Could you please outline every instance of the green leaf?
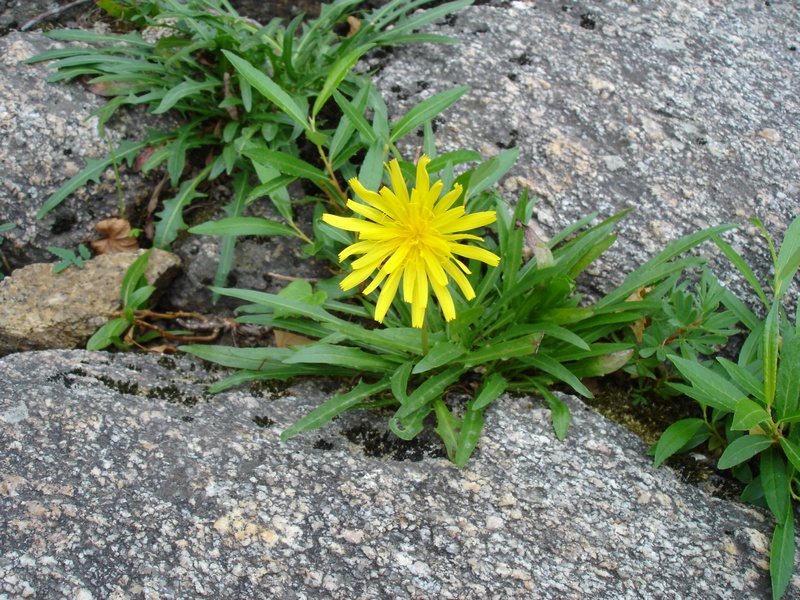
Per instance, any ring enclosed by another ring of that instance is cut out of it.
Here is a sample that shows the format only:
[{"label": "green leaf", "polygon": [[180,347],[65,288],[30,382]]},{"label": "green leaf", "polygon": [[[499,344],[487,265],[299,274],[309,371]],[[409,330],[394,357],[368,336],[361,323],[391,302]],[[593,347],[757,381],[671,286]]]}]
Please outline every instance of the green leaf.
[{"label": "green leaf", "polygon": [[432,409],[432,405],[428,403],[410,413],[398,418],[397,414],[390,418],[388,422],[389,427],[393,433],[403,440],[411,440],[422,431],[425,419],[429,414]]},{"label": "green leaf", "polygon": [[264,148],[250,148],[243,151],[243,154],[255,162],[267,165],[276,169],[282,173],[296,177],[310,179],[314,181],[323,181],[327,180],[327,174],[310,164],[300,159],[285,153]]},{"label": "green leaf", "polygon": [[[99,183],[101,177],[106,170],[113,165],[114,161],[112,157],[98,160],[87,159],[87,166],[80,172],[71,178],[49,198],[36,215],[36,219],[42,219],[53,209],[71,194],[91,181]],[[125,159],[130,165],[138,155],[149,147],[149,142],[147,140],[140,142],[132,142],[122,141],[114,153],[118,165]]]},{"label": "green leaf", "polygon": [[164,202],[163,210],[156,214],[161,218],[156,224],[153,242],[154,247],[161,249],[168,249],[170,245],[177,237],[179,232],[187,227],[183,217],[183,209],[196,199],[207,195],[196,191],[197,186],[206,179],[211,167],[207,166],[197,177],[183,182],[177,196]]},{"label": "green leaf", "polygon": [[674,355],[667,356],[682,374],[692,385],[697,395],[691,396],[698,399],[698,395],[706,405],[731,413],[735,412],[738,402],[746,395],[734,384],[716,373],[694,361],[687,360]]},{"label": "green leaf", "polygon": [[717,467],[720,469],[729,469],[750,459],[772,445],[772,439],[766,435],[754,434],[741,436],[732,442],[725,450],[719,460]]},{"label": "green leaf", "polygon": [[479,350],[473,351],[466,355],[462,360],[466,367],[471,368],[475,366],[482,365],[495,360],[505,360],[512,358],[531,354],[536,352],[537,348],[536,341],[537,337],[535,333],[504,342],[493,344],[488,344]]},{"label": "green leaf", "polygon": [[171,88],[165,95],[157,107],[151,111],[151,114],[161,114],[166,112],[172,108],[179,102],[186,97],[199,95],[205,92],[211,92],[217,87],[221,85],[221,81],[214,79],[202,81],[187,80]]},{"label": "green leaf", "polygon": [[[660,437],[655,447],[654,467],[658,467],[669,457],[685,449],[687,443],[697,438],[698,435],[703,429],[708,427],[702,419],[692,418],[678,421],[669,426]],[[702,443],[702,439],[696,443]]]},{"label": "green leaf", "polygon": [[468,407],[463,420],[458,438],[454,462],[459,469],[464,467],[472,454],[479,440],[484,425],[483,410],[471,409]]},{"label": "green leaf", "polygon": [[779,440],[781,446],[786,456],[797,471],[800,472],[800,446],[788,438],[780,437]]},{"label": "green leaf", "polygon": [[543,395],[547,401],[551,412],[551,419],[554,431],[558,440],[563,441],[566,437],[571,421],[571,413],[567,405],[557,397],[546,389],[541,389]]},{"label": "green leaf", "polygon": [[732,380],[739,386],[762,403],[762,407],[765,404],[762,383],[752,373],[743,367],[722,357],[718,357],[717,360],[725,369]]},{"label": "green leaf", "polygon": [[134,260],[132,264],[128,267],[122,281],[121,288],[121,298],[123,306],[128,306],[133,293],[140,287],[147,284],[144,277],[149,264],[149,258],[152,250],[147,250]]},{"label": "green leaf", "polygon": [[359,172],[358,181],[368,190],[377,190],[381,184],[383,173],[383,165],[388,147],[382,140],[377,139],[370,145]]},{"label": "green leaf", "polygon": [[131,326],[131,322],[123,318],[116,318],[109,321],[96,331],[87,342],[86,349],[90,351],[98,351],[104,349],[119,339],[126,330]]},{"label": "green leaf", "polygon": [[240,348],[229,346],[198,345],[181,345],[180,350],[194,355],[204,360],[213,362],[222,366],[253,371],[259,371],[269,363],[281,363],[293,353],[292,349],[271,347],[259,348]]},{"label": "green leaf", "polygon": [[296,232],[292,228],[267,219],[256,217],[228,217],[194,226],[188,230],[191,234],[217,236],[243,236],[247,235],[282,236],[296,236]]},{"label": "green leaf", "polygon": [[777,374],[776,391],[774,407],[778,420],[797,411],[800,394],[800,335],[794,335],[789,341],[784,340],[780,352],[780,361]]},{"label": "green leaf", "polygon": [[305,130],[310,129],[306,114],[292,98],[289,94],[264,73],[242,58],[226,50],[222,50],[223,53],[243,78],[255,89],[265,97],[274,103],[282,111]]},{"label": "green leaf", "polygon": [[596,311],[622,303],[635,291],[652,283],[665,278],[674,273],[682,271],[686,266],[697,263],[697,259],[682,259],[669,264],[676,257],[713,236],[736,227],[730,223],[716,226],[690,234],[670,243],[665,249],[626,277],[625,281],[616,289],[599,300],[595,306]]},{"label": "green leaf", "polygon": [[770,311],[765,322],[765,327],[762,340],[762,361],[764,373],[764,394],[767,407],[770,407],[774,403],[777,380],[778,358],[780,342],[779,322],[780,316],[780,302],[776,301]]},{"label": "green leaf", "polygon": [[778,450],[773,447],[761,453],[761,481],[767,503],[771,511],[779,523],[784,523],[792,516],[792,512],[790,491],[785,464]]},{"label": "green leaf", "polygon": [[457,366],[452,366],[443,372],[427,379],[409,396],[407,402],[400,407],[397,412],[395,418],[402,420],[426,406],[436,398],[441,396],[448,386],[456,382],[467,369]]},{"label": "green leaf", "polygon": [[559,362],[550,357],[545,354],[532,354],[524,357],[524,362],[532,365],[557,379],[566,383],[578,393],[585,397],[590,398],[594,397],[591,393],[572,372]]},{"label": "green leaf", "polygon": [[455,462],[462,422],[454,417],[441,398],[436,398],[433,402],[433,406],[437,419],[437,425],[434,430],[441,438],[444,442],[448,457],[453,462]]},{"label": "green leaf", "polygon": [[398,366],[396,362],[387,360],[379,356],[368,353],[356,348],[318,343],[314,343],[300,348],[283,362],[287,364],[309,363],[334,365],[361,371],[377,373],[393,372]]},{"label": "green leaf", "polygon": [[137,289],[131,294],[125,307],[126,309],[137,310],[144,308],[149,299],[156,290],[155,286],[146,285]]},{"label": "green leaf", "polygon": [[337,394],[281,433],[281,440],[285,442],[299,433],[310,430],[319,428],[325,425],[338,415],[374,395],[391,387],[387,377],[378,382],[373,384],[367,384],[362,381],[351,391],[343,394]]},{"label": "green leaf", "polygon": [[369,123],[363,116],[363,108],[359,110],[339,92],[337,90],[333,90],[334,99],[355,128],[361,135],[367,143],[371,145],[375,143],[378,138]]},{"label": "green leaf", "polygon": [[425,356],[417,363],[412,372],[415,374],[422,373],[449,363],[467,353],[462,347],[447,341],[436,343]]},{"label": "green leaf", "polygon": [[772,586],[772,600],[778,600],[782,598],[791,580],[794,570],[796,548],[794,518],[791,514],[788,519],[777,524],[773,535],[770,556],[770,571]]},{"label": "green leaf", "polygon": [[365,53],[369,50],[374,47],[374,44],[366,44],[356,48],[341,58],[332,66],[320,92],[315,101],[312,110],[312,118],[315,118],[333,92],[339,85],[348,73],[361,57]]},{"label": "green leaf", "polygon": [[480,411],[496,400],[507,389],[508,383],[507,379],[498,373],[493,373],[485,380],[479,392],[475,398],[468,403],[468,410],[476,411]]},{"label": "green leaf", "polygon": [[466,193],[466,199],[472,198],[498,181],[513,165],[518,157],[519,151],[519,147],[515,147],[504,150],[496,156],[475,168],[470,177]]},{"label": "green leaf", "polygon": [[392,129],[389,138],[390,142],[395,142],[421,125],[425,122],[437,116],[463,96],[471,88],[468,86],[463,86],[453,89],[447,90],[436,95],[421,102],[408,111],[395,125]]},{"label": "green leaf", "polygon": [[757,278],[749,266],[744,260],[731,246],[715,235],[711,238],[731,263],[742,275],[756,293],[759,298],[766,307],[770,306],[768,300]]},{"label": "green leaf", "polygon": [[481,154],[473,150],[455,150],[437,157],[431,157],[432,159],[428,166],[428,171],[432,174],[437,173],[446,167],[448,163],[453,165],[482,160]]},{"label": "green leaf", "polygon": [[414,363],[410,361],[400,366],[390,378],[392,392],[395,397],[401,404],[405,404],[407,401],[407,395],[406,391],[408,382]]},{"label": "green leaf", "polygon": [[746,431],[752,429],[762,423],[769,423],[772,417],[765,411],[761,405],[748,398],[744,398],[737,403],[732,424],[731,429],[735,431]]},{"label": "green leaf", "polygon": [[800,218],[795,218],[788,228],[783,239],[775,267],[775,296],[776,304],[782,298],[788,289],[800,264]]},{"label": "green leaf", "polygon": [[332,323],[337,323],[342,321],[318,306],[310,306],[304,303],[281,297],[277,295],[261,292],[246,290],[223,288],[210,288],[212,292],[217,292],[223,295],[237,298],[273,309],[278,308],[285,309],[287,314],[295,315],[310,318],[316,321]]}]

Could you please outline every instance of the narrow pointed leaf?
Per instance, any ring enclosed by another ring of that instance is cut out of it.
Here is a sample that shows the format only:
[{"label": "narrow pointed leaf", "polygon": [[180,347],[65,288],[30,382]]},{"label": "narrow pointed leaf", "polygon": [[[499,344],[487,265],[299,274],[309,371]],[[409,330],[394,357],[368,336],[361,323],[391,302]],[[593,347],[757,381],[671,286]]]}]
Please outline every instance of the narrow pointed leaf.
[{"label": "narrow pointed leaf", "polygon": [[362,381],[351,391],[343,394],[337,394],[281,433],[281,441],[286,441],[301,432],[319,428],[325,425],[338,415],[374,395],[389,388],[388,377],[374,384],[367,384]]},{"label": "narrow pointed leaf", "polygon": [[277,84],[267,75],[242,58],[226,50],[222,50],[224,54],[239,73],[252,87],[276,105],[295,122],[306,130],[310,129],[306,114],[297,104],[288,93]]},{"label": "narrow pointed leaf", "polygon": [[468,403],[468,410],[479,411],[483,409],[496,400],[507,389],[508,383],[507,379],[498,373],[493,373],[486,379],[477,396],[472,401]]},{"label": "narrow pointed leaf", "polygon": [[416,374],[422,373],[449,363],[463,355],[466,351],[461,347],[450,342],[445,342],[436,343],[430,350],[427,355],[420,360],[415,366],[412,372]]},{"label": "narrow pointed leaf", "polygon": [[[708,427],[702,419],[691,418],[678,421],[669,426],[660,437],[655,447],[654,467],[658,467],[665,460],[676,453],[686,449],[687,443],[697,438],[698,434]],[[702,443],[701,439],[698,443]]]},{"label": "narrow pointed leaf", "polygon": [[475,449],[479,440],[484,424],[483,413],[483,409],[472,409],[468,408],[465,414],[458,439],[454,462],[459,469],[464,467]]},{"label": "narrow pointed leaf", "polygon": [[[113,166],[114,159],[109,157],[99,160],[87,159],[87,166],[76,175],[71,178],[51,196],[37,213],[36,218],[41,219],[71,194],[91,181],[99,182],[102,175],[107,169]],[[135,142],[122,141],[114,153],[118,165],[124,160],[131,163],[138,155],[149,147],[149,141]]]},{"label": "narrow pointed leaf", "polygon": [[360,371],[377,372],[393,372],[398,367],[397,363],[352,347],[315,343],[301,348],[284,360],[285,364],[310,363],[335,365]]},{"label": "narrow pointed leaf", "polygon": [[421,125],[425,122],[439,115],[447,108],[453,104],[465,94],[470,89],[469,86],[463,86],[453,89],[447,90],[436,95],[421,102],[408,111],[395,125],[391,131],[389,139],[391,142],[395,142]]},{"label": "narrow pointed leaf", "polygon": [[739,401],[746,396],[737,386],[713,371],[695,362],[672,355],[668,357],[688,381],[692,383],[693,387],[703,399],[703,402],[709,406],[733,413],[736,409]]},{"label": "narrow pointed leaf", "polygon": [[458,441],[461,431],[461,421],[454,417],[441,398],[436,398],[433,402],[433,406],[437,419],[437,425],[434,430],[444,442],[448,457],[453,462],[455,462],[458,445]]},{"label": "narrow pointed leaf", "polygon": [[366,44],[357,47],[341,58],[332,66],[320,92],[315,101],[312,110],[312,117],[315,118],[325,103],[330,97],[334,89],[336,89],[352,68],[365,52],[374,47],[374,44]]},{"label": "narrow pointed leaf", "polygon": [[770,570],[773,600],[778,600],[783,597],[793,576],[796,550],[794,519],[793,514],[785,521],[777,524],[773,535],[770,556]]},{"label": "narrow pointed leaf", "polygon": [[720,469],[729,469],[750,459],[771,446],[772,442],[771,438],[765,435],[755,434],[745,435],[731,442],[725,450],[719,460],[717,466]]},{"label": "narrow pointed leaf", "polygon": [[730,429],[737,431],[746,431],[752,429],[762,423],[767,423],[771,421],[771,417],[764,409],[761,405],[748,398],[744,398],[738,402]]},{"label": "narrow pointed leaf", "polygon": [[290,227],[264,218],[254,217],[230,217],[211,221],[190,228],[189,232],[194,234],[216,236],[243,236],[247,235],[282,236],[297,236],[296,232]]},{"label": "narrow pointed leaf", "polygon": [[779,523],[786,522],[792,514],[791,498],[785,464],[779,451],[773,447],[761,453],[761,481],[767,503],[774,516]]}]

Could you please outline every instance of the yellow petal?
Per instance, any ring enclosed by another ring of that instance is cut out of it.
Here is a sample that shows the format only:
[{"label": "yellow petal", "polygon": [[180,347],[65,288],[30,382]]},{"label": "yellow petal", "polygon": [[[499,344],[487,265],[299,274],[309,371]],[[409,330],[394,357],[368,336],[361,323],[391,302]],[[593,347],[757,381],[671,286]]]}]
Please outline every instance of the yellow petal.
[{"label": "yellow petal", "polygon": [[402,263],[408,254],[411,244],[405,243],[400,245],[392,256],[389,257],[384,266],[384,268],[389,272],[394,272]]},{"label": "yellow petal", "polygon": [[465,210],[463,206],[457,206],[438,216],[434,220],[434,225],[438,231],[442,231],[443,228],[458,220],[460,218],[465,214]]},{"label": "yellow petal", "polygon": [[438,284],[435,280],[431,280],[431,286],[438,300],[444,314],[446,321],[450,321],[456,318],[456,312],[452,296],[446,286]]},{"label": "yellow petal", "polygon": [[446,274],[442,266],[442,262],[434,255],[430,252],[422,252],[426,267],[427,272],[433,282],[434,281],[443,286],[447,285],[448,281]]},{"label": "yellow petal", "polygon": [[475,292],[463,272],[450,262],[445,262],[443,267],[456,283],[459,287],[466,300],[472,300],[475,296]]},{"label": "yellow petal", "polygon": [[350,256],[357,254],[364,254],[370,251],[374,247],[376,246],[376,243],[372,241],[360,241],[346,247],[338,256],[340,263]]},{"label": "yellow petal", "polygon": [[421,197],[426,197],[430,188],[429,177],[427,170],[427,166],[430,162],[430,158],[423,154],[417,161],[415,188],[420,196]]},{"label": "yellow petal", "polygon": [[441,199],[436,205],[434,209],[434,214],[438,216],[446,212],[461,195],[463,189],[460,184],[454,184],[454,188],[444,196]]},{"label": "yellow petal", "polygon": [[359,197],[368,204],[390,216],[395,219],[398,219],[400,215],[396,214],[393,210],[393,206],[380,194],[376,192],[368,190],[355,178],[350,178],[349,183],[352,188]]},{"label": "yellow petal", "polygon": [[376,306],[375,321],[382,322],[396,294],[402,271],[403,270],[398,270],[390,274],[383,287]]},{"label": "yellow petal", "polygon": [[363,294],[368,295],[373,292],[389,273],[385,269],[381,269],[377,274],[371,283],[364,289]]},{"label": "yellow petal", "polygon": [[463,216],[453,223],[438,228],[439,232],[443,234],[467,231],[493,223],[496,219],[496,215],[495,211],[484,211]]},{"label": "yellow petal", "polygon": [[345,291],[357,286],[367,279],[374,271],[374,269],[359,269],[353,271],[340,282],[341,289]]},{"label": "yellow petal", "polygon": [[500,261],[500,257],[485,249],[476,247],[459,244],[452,244],[450,247],[451,253],[468,258],[475,259],[488,264],[491,266],[497,266]]},{"label": "yellow petal", "polygon": [[348,200],[347,205],[352,211],[365,217],[378,224],[383,224],[391,219],[385,214],[385,213],[370,206],[356,202],[352,200]]},{"label": "yellow petal", "polygon": [[394,244],[379,244],[372,250],[352,263],[352,268],[357,269],[366,268],[367,266],[372,265],[372,270],[377,269],[381,265],[388,255],[392,253],[395,249]]},{"label": "yellow petal", "polygon": [[342,217],[325,213],[323,216],[323,221],[340,229],[357,232],[380,231],[383,226],[363,220],[349,217]]},{"label": "yellow petal", "polygon": [[403,298],[405,302],[411,303],[413,299],[413,295],[417,271],[414,264],[417,259],[415,258],[408,261],[403,271],[404,272],[403,279]]},{"label": "yellow petal", "polygon": [[409,197],[407,187],[400,168],[399,162],[395,159],[385,166],[389,170],[392,187],[394,193],[399,200],[407,204],[409,201]]}]

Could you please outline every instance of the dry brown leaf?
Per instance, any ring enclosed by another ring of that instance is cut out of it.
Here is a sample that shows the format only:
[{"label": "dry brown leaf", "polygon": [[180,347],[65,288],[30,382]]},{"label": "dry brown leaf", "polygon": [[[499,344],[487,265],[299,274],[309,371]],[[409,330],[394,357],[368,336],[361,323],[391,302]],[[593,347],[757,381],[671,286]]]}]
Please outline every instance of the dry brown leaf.
[{"label": "dry brown leaf", "polygon": [[276,347],[283,348],[291,346],[298,346],[313,343],[314,340],[301,335],[277,329],[273,331],[274,334]]},{"label": "dry brown leaf", "polygon": [[[647,324],[647,318],[641,318],[630,325],[631,328],[639,344],[643,341],[643,337]],[[642,287],[633,292],[626,300],[628,302],[642,301],[647,294],[654,288],[652,287]]]},{"label": "dry brown leaf", "polygon": [[346,36],[348,38],[352,36],[360,30],[361,24],[360,20],[354,16],[350,15],[352,16],[348,16],[347,21],[350,27],[350,28]]},{"label": "dry brown leaf", "polygon": [[131,230],[130,224],[126,219],[110,218],[102,221],[96,224],[95,230],[107,237],[99,240],[92,241],[90,245],[97,254],[103,254],[119,252],[129,252],[138,250],[139,248],[137,240],[129,235]]}]

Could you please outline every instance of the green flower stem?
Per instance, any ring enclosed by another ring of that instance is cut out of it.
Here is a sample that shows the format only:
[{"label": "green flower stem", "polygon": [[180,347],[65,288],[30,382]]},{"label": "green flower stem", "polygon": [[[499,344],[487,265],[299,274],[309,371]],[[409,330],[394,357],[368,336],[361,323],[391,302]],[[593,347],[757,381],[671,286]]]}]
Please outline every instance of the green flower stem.
[{"label": "green flower stem", "polygon": [[341,214],[343,210],[342,201],[346,196],[345,192],[342,189],[334,172],[331,161],[328,158],[322,145],[317,144],[317,148],[322,161],[329,175],[330,181],[338,193],[339,199],[331,198],[333,204],[339,213]]},{"label": "green flower stem", "polygon": [[313,244],[313,241],[291,220],[288,224],[297,234],[300,239],[309,244]]},{"label": "green flower stem", "polygon": [[429,353],[428,330],[427,321],[428,321],[427,316],[423,319],[423,324],[421,330],[421,339],[422,355],[424,356]]}]

